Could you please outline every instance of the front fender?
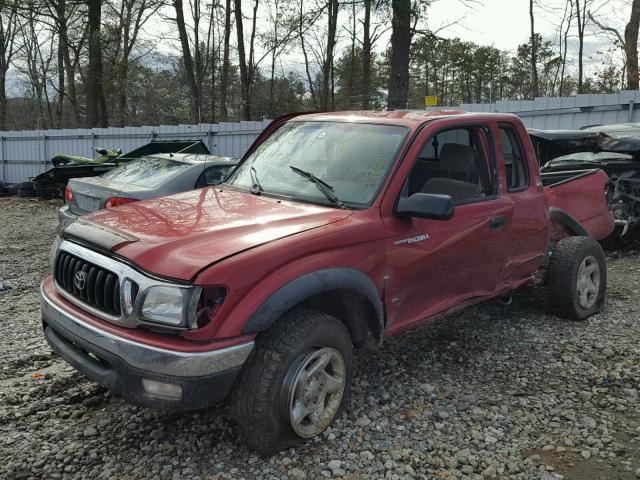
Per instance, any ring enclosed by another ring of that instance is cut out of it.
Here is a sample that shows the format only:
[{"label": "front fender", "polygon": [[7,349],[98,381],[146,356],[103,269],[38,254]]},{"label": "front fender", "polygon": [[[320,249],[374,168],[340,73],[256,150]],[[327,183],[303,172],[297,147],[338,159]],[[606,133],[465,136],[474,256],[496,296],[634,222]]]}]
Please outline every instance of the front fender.
[{"label": "front fender", "polygon": [[382,332],[384,328],[384,314],[383,305],[375,285],[371,279],[364,273],[354,268],[336,267],[316,271],[305,274],[287,283],[274,292],[258,308],[253,314],[243,329],[243,334],[250,334],[265,330],[286,312],[301,302],[318,294],[335,290],[351,290],[360,294],[369,300],[376,313],[379,331]]}]

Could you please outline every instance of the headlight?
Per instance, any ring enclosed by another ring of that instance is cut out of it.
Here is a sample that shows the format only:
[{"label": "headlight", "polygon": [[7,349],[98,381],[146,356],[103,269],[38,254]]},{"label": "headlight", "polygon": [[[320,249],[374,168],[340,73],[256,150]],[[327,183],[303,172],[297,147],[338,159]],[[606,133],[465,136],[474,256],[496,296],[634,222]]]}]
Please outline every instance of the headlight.
[{"label": "headlight", "polygon": [[200,292],[198,288],[186,288],[167,286],[155,286],[149,288],[146,292],[140,312],[144,320],[166,324],[171,326],[184,328],[190,326],[189,316],[191,318],[190,312],[195,309],[191,306],[194,296],[196,300]]},{"label": "headlight", "polygon": [[57,252],[62,242],[62,240],[60,236],[56,236],[52,245],[50,249],[49,258],[49,263],[52,270],[54,269]]}]

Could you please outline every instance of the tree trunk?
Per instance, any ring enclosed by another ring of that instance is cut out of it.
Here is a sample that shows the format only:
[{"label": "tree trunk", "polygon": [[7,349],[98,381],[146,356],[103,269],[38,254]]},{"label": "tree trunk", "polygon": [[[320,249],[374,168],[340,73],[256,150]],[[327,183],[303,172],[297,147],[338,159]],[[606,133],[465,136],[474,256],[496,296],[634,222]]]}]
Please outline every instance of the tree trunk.
[{"label": "tree trunk", "polygon": [[243,114],[243,119],[249,120],[251,116],[251,106],[249,102],[249,74],[245,50],[242,11],[242,0],[234,0],[235,20],[236,24],[237,40],[240,73],[241,89],[241,102]]},{"label": "tree trunk", "polygon": [[362,70],[363,74],[362,81],[362,93],[363,95],[362,108],[366,110],[370,108],[371,78],[371,49],[372,51],[370,25],[371,27],[371,0],[364,0],[363,40],[362,55]]},{"label": "tree trunk", "polygon": [[539,91],[539,85],[537,67],[537,41],[535,33],[535,29],[534,4],[534,0],[530,0],[530,15],[531,37],[531,61],[532,89],[531,93],[533,98],[538,97],[540,92]]},{"label": "tree trunk", "polygon": [[89,64],[87,76],[86,109],[86,124],[87,128],[91,128],[100,126],[105,128],[107,123],[106,114],[106,104],[103,93],[102,86],[102,55],[100,33],[102,0],[88,0],[89,52]]},{"label": "tree trunk", "polygon": [[573,0],[567,0],[570,4],[570,9],[567,21],[567,26],[564,32],[563,41],[562,66],[561,70],[560,79],[559,96],[564,96],[565,74],[566,68],[566,64],[568,48],[568,38],[571,26],[571,22],[573,14]]},{"label": "tree trunk", "polygon": [[0,131],[6,131],[7,109],[6,85],[6,72],[0,70]]},{"label": "tree trunk", "polygon": [[118,118],[119,126],[122,127],[126,126],[128,119],[128,81],[129,73],[128,58],[123,58],[119,69],[118,104]]},{"label": "tree trunk", "polygon": [[577,17],[579,47],[578,50],[578,82],[577,89],[579,94],[584,93],[584,86],[583,88],[584,78],[583,55],[584,49],[584,32],[585,14],[584,10],[585,4],[581,12],[580,0],[576,0],[576,11]]},{"label": "tree trunk", "polygon": [[270,76],[269,85],[269,108],[268,110],[270,118],[274,118],[274,95],[275,73],[275,69],[277,57],[278,36],[279,18],[279,0],[274,0],[275,18],[274,17],[273,33],[274,35],[272,40],[273,42],[271,56]]},{"label": "tree trunk", "polygon": [[638,53],[638,39],[640,24],[640,0],[633,0],[629,22],[626,26],[624,35],[625,37],[625,50],[627,61],[627,89],[632,90],[639,90]]},{"label": "tree trunk", "polygon": [[182,0],[172,0],[176,14],[176,23],[181,44],[183,61],[187,83],[190,95],[190,108],[191,120],[195,123],[200,123],[200,92],[197,85],[194,68],[194,63],[189,43],[189,39],[186,27],[183,9],[183,4]]},{"label": "tree trunk", "polygon": [[228,121],[228,116],[227,103],[229,79],[229,67],[230,46],[231,24],[231,0],[225,0],[225,12],[224,35],[223,58],[220,91],[220,109],[222,121]]},{"label": "tree trunk", "polygon": [[321,109],[327,111],[329,107],[333,90],[331,83],[332,74],[333,56],[335,45],[337,26],[337,19],[339,7],[339,0],[329,0],[328,7],[328,28],[327,37],[326,54],[322,68],[322,80],[321,103]]},{"label": "tree trunk", "polygon": [[411,0],[392,0],[392,7],[393,11],[392,22],[391,51],[391,65],[388,89],[388,110],[407,108],[409,77],[409,55],[411,40]]},{"label": "tree trunk", "polygon": [[299,36],[304,59],[305,63],[305,70],[312,100],[314,106],[319,110],[319,103],[317,100],[315,90],[312,79],[309,65],[309,61],[306,47],[305,43],[304,30],[304,14],[303,12],[304,0],[300,0],[299,9],[299,20],[298,24],[299,30]]},{"label": "tree trunk", "polygon": [[[64,54],[66,39],[59,28],[58,37],[57,60],[57,91],[56,114],[56,125],[59,129],[63,127],[64,117],[65,81],[65,71]],[[65,14],[64,9],[64,1],[60,1],[58,14],[59,18]]]}]

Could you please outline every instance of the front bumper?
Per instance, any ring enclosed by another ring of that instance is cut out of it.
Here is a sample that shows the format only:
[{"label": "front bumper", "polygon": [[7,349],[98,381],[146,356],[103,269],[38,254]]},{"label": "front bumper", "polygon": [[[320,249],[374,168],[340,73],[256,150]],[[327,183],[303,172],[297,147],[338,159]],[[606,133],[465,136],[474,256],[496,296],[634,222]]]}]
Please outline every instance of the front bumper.
[{"label": "front bumper", "polygon": [[[86,322],[66,310],[49,298],[45,290],[41,287],[41,304],[44,332],[46,338],[51,347],[66,361],[88,377],[109,389],[130,403],[146,407],[188,410],[203,408],[220,403],[227,397],[244,363],[253,349],[254,343],[250,342],[222,349],[205,352],[181,352],[159,348],[120,337]],[[142,379],[179,386],[181,393],[180,399],[173,399],[149,393],[143,386]]]},{"label": "front bumper", "polygon": [[78,218],[78,215],[75,214],[70,211],[70,205],[66,204],[65,203],[58,211],[58,215],[59,223],[65,222],[66,221],[70,221],[74,220]]}]

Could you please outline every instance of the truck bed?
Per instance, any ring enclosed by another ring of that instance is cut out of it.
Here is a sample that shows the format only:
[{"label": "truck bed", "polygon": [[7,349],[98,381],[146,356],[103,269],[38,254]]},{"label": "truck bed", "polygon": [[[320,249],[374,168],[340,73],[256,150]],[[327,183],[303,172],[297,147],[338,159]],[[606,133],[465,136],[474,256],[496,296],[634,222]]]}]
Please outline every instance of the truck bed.
[{"label": "truck bed", "polygon": [[613,215],[608,210],[607,202],[602,199],[606,197],[606,190],[609,180],[608,176],[602,170],[596,169],[586,170],[553,172],[541,173],[541,180],[547,195],[549,207],[561,210],[565,212],[580,223],[592,237],[598,240],[605,238],[613,231],[614,225]]}]

